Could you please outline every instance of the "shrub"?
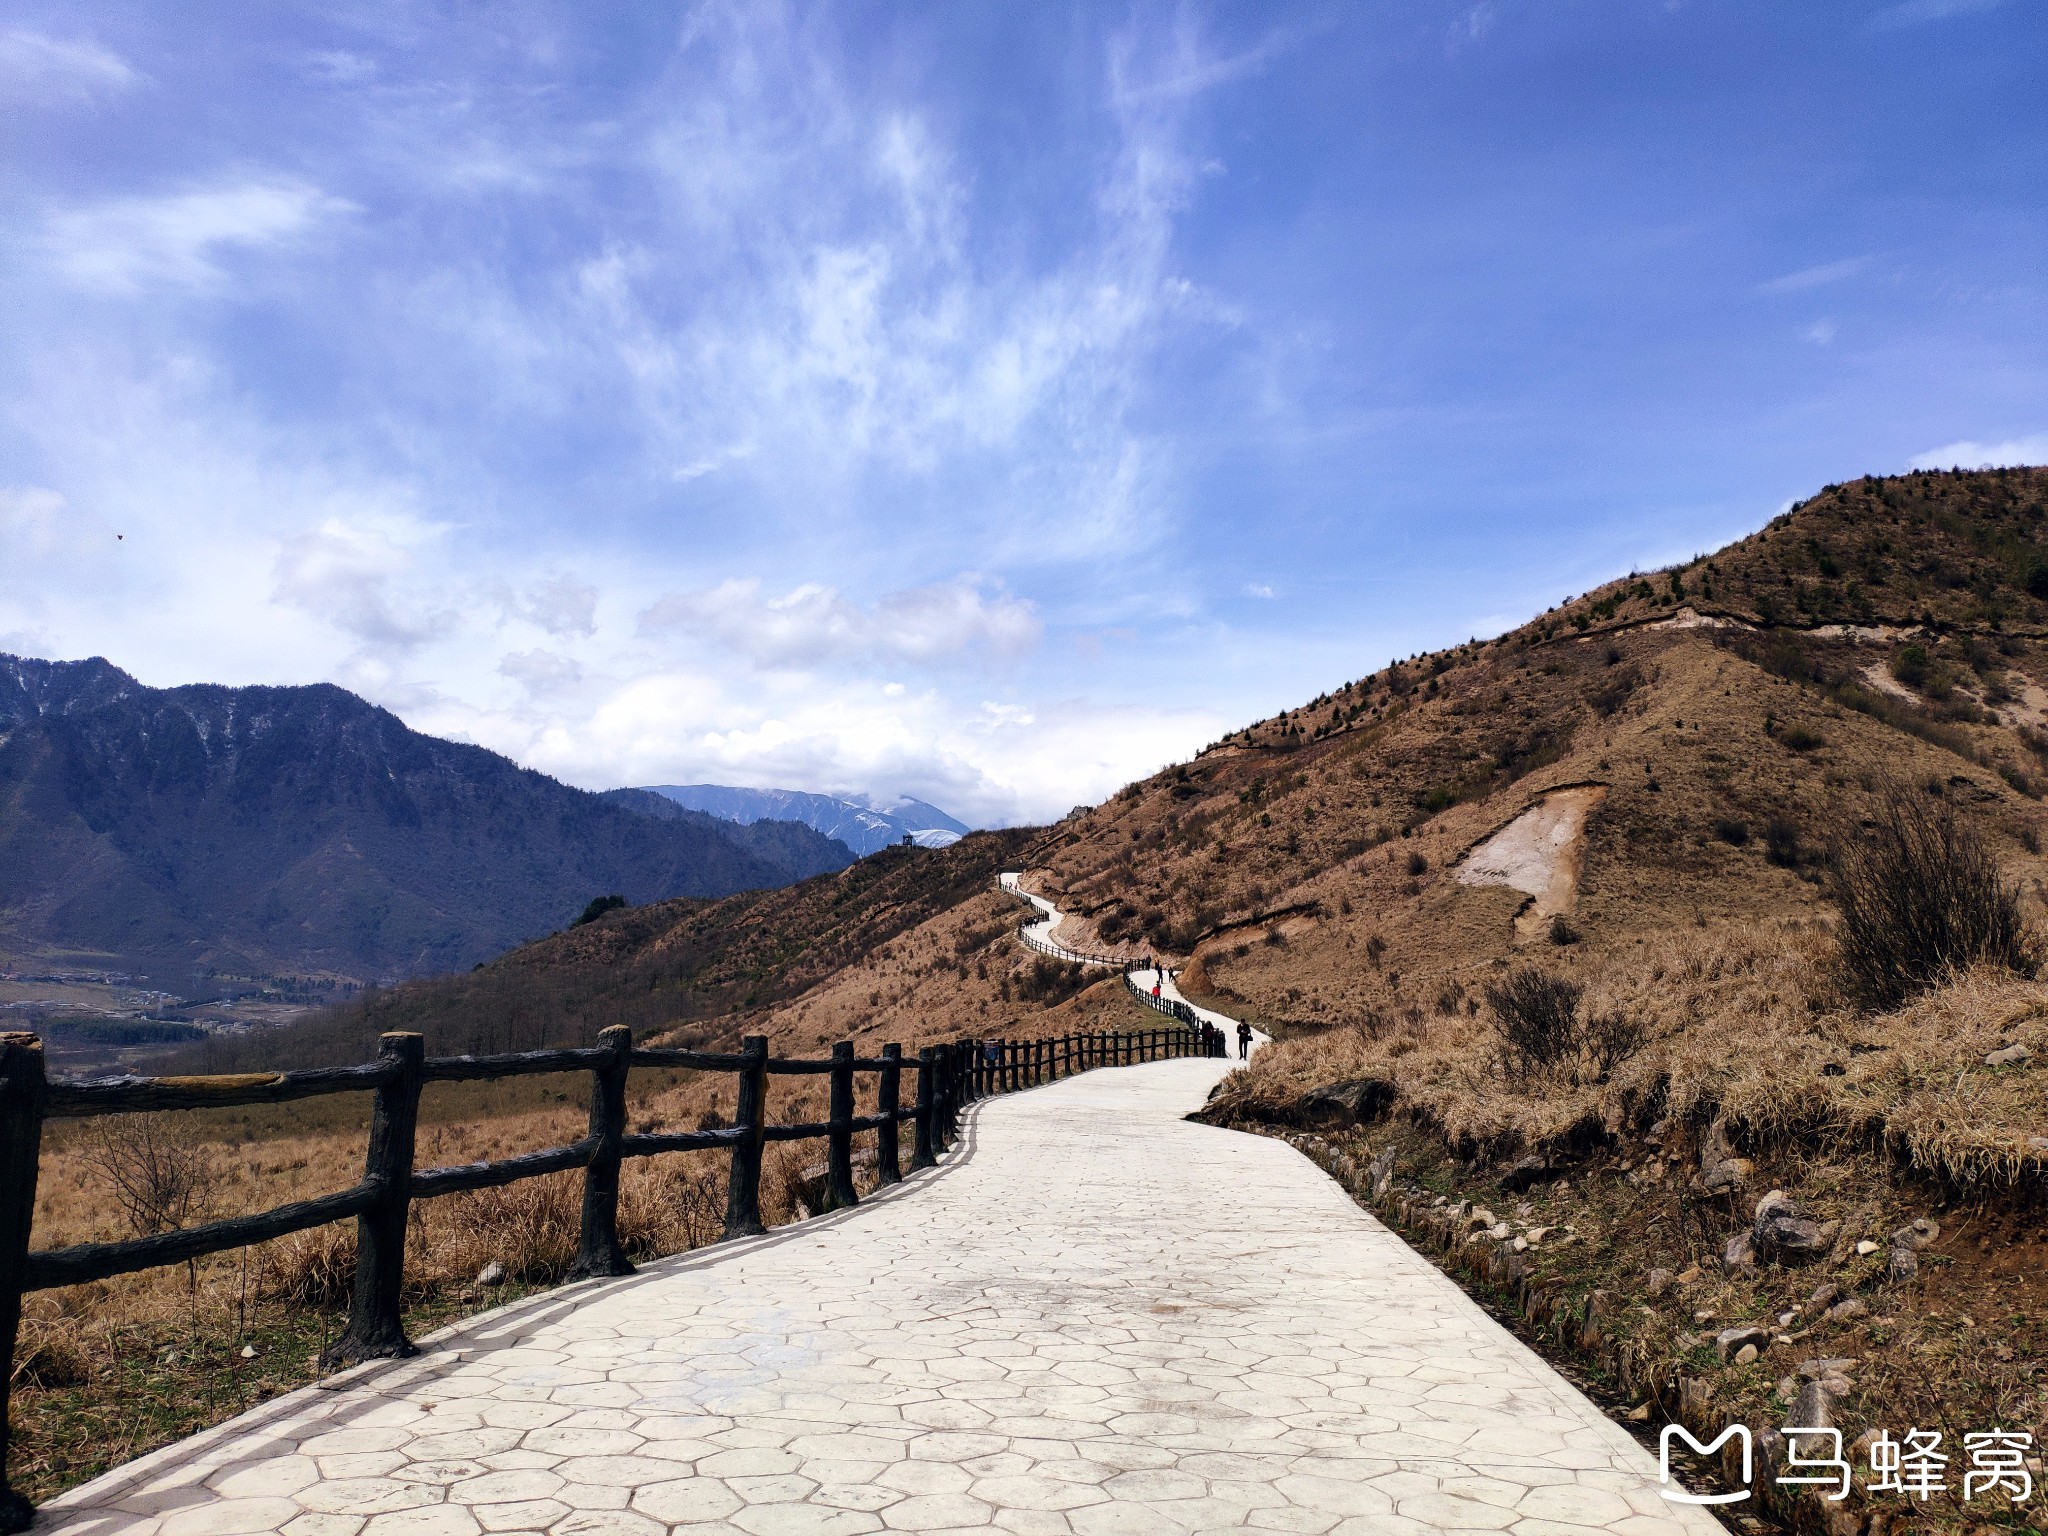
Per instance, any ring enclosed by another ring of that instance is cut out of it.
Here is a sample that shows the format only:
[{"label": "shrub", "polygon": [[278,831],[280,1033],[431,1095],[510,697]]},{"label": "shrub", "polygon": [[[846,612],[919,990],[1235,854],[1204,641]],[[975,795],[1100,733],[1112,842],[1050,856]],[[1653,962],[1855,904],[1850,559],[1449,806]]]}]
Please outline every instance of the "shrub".
[{"label": "shrub", "polygon": [[1502,1047],[1518,1076],[1557,1065],[1575,1050],[1578,1037],[1578,1011],[1583,991],[1580,985],[1533,968],[1511,973],[1502,983],[1486,987],[1486,1001],[1495,1014]]},{"label": "shrub", "polygon": [[1715,837],[1732,846],[1740,847],[1746,845],[1750,835],[1748,825],[1744,821],[1734,818],[1723,817],[1715,820],[1712,831]]},{"label": "shrub", "polygon": [[1497,1061],[1505,1076],[1522,1081],[1540,1075],[1564,1076],[1574,1086],[1605,1080],[1615,1067],[1639,1050],[1646,1034],[1642,1022],[1622,1013],[1584,1014],[1581,1010],[1583,988],[1577,984],[1532,968],[1511,974],[1501,985],[1487,987],[1486,999],[1495,1016],[1500,1045]]},{"label": "shrub", "polygon": [[1987,844],[1948,801],[1893,785],[1883,791],[1867,824],[1839,840],[1831,863],[1831,893],[1841,912],[1840,961],[1847,989],[1860,1003],[1877,1010],[1893,1009],[1950,975],[1978,962],[1996,965],[2028,977],[2039,967],[2033,943],[2021,920],[2018,889],[2002,881]]},{"label": "shrub", "polygon": [[1774,815],[1767,821],[1764,831],[1766,857],[1768,862],[1779,867],[1795,868],[1801,860],[1800,830],[1796,822],[1783,815]]},{"label": "shrub", "polygon": [[1583,934],[1560,912],[1552,916],[1547,935],[1550,943],[1562,947],[1578,942]]},{"label": "shrub", "polygon": [[210,1160],[186,1129],[169,1115],[147,1113],[106,1116],[94,1122],[85,1143],[81,1159],[104,1179],[135,1236],[150,1237],[182,1228],[204,1213],[213,1171]]},{"label": "shrub", "polygon": [[1411,851],[1406,858],[1405,865],[1407,873],[1410,877],[1418,877],[1425,873],[1429,867],[1427,858],[1418,851]]},{"label": "shrub", "polygon": [[1781,739],[1784,745],[1791,751],[1802,753],[1813,750],[1825,744],[1825,738],[1805,726],[1796,725],[1786,730]]}]

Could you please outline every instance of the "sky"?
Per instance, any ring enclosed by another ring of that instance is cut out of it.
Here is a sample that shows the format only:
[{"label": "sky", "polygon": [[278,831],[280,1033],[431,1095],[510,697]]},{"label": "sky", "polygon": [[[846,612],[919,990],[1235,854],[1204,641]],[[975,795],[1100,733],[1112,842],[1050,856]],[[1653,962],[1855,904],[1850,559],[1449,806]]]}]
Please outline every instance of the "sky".
[{"label": "sky", "polygon": [[980,825],[1045,820],[1396,657],[1500,630],[1602,580],[1718,547],[1831,481],[1914,466],[2048,461],[2048,10],[2020,0],[1405,0],[1398,4],[430,4],[13,3],[0,38],[0,650],[61,659],[102,655],[152,685],[338,682],[429,732],[476,742],[585,788],[683,781],[916,795]]}]

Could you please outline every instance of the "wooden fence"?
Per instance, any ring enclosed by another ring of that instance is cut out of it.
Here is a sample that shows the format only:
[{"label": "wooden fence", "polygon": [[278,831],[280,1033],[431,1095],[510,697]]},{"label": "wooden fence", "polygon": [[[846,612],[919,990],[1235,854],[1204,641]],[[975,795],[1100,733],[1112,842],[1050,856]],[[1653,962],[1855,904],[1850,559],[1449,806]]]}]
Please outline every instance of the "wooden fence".
[{"label": "wooden fence", "polygon": [[[1220,1034],[1182,1028],[1021,1041],[957,1041],[905,1055],[894,1043],[863,1059],[844,1041],[825,1059],[771,1059],[765,1036],[747,1036],[736,1054],[636,1046],[624,1026],[603,1030],[596,1046],[428,1060],[420,1034],[385,1034],[376,1061],[352,1067],[279,1073],[67,1082],[47,1078],[41,1041],[34,1034],[0,1033],[0,1533],[27,1529],[34,1510],[7,1482],[8,1396],[24,1294],[192,1260],[352,1217],[357,1225],[357,1255],[347,1325],[321,1358],[323,1368],[414,1353],[400,1309],[410,1202],[583,1168],[580,1240],[571,1278],[631,1274],[616,1228],[621,1162],[671,1152],[728,1149],[730,1156],[723,1240],[760,1234],[763,1148],[769,1141],[826,1140],[828,1200],[833,1208],[856,1205],[853,1147],[856,1134],[876,1132],[874,1167],[880,1184],[900,1183],[900,1124],[915,1123],[911,1169],[933,1167],[957,1137],[960,1109],[978,1099],[1045,1083],[1088,1069],[1178,1056],[1223,1054]],[[349,1189],[252,1214],[125,1241],[36,1250],[30,1247],[44,1122],[52,1119],[277,1103],[350,1092],[373,1094],[363,1180]],[[588,1133],[578,1142],[494,1161],[421,1169],[414,1165],[420,1095],[425,1085],[566,1072],[591,1073]],[[738,1079],[733,1124],[713,1130],[627,1134],[626,1095],[633,1068],[731,1073]],[[828,1120],[793,1124],[767,1123],[767,1079],[781,1074],[829,1077]],[[856,1074],[874,1074],[876,1113],[856,1115]],[[916,1074],[911,1104],[904,1106],[902,1073]]]}]

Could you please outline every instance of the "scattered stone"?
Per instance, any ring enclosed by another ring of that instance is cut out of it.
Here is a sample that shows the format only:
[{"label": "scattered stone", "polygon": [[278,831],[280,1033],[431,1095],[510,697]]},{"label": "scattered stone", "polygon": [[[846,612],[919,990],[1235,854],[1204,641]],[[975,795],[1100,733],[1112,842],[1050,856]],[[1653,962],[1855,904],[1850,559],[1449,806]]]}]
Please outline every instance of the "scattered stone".
[{"label": "scattered stone", "polygon": [[1722,1267],[1729,1272],[1753,1267],[1756,1258],[1754,1241],[1751,1232],[1745,1231],[1736,1234],[1727,1240],[1722,1255]]},{"label": "scattered stone", "polygon": [[1893,1283],[1905,1283],[1917,1278],[1917,1255],[1911,1246],[1893,1248],[1889,1258],[1888,1277]]},{"label": "scattered stone", "polygon": [[1648,1421],[1652,1413],[1651,1405],[1647,1402],[1637,1406],[1629,1411],[1627,1417],[1630,1422],[1640,1423]]},{"label": "scattered stone", "polygon": [[1645,1281],[1645,1294],[1651,1298],[1660,1298],[1672,1288],[1675,1278],[1671,1271],[1665,1268],[1658,1267],[1650,1270]]},{"label": "scattered stone", "polygon": [[1809,1381],[1799,1392],[1787,1420],[1788,1424],[1807,1429],[1822,1429],[1834,1427],[1834,1407],[1839,1394],[1831,1390],[1825,1382]]},{"label": "scattered stone", "polygon": [[1823,1254],[1832,1243],[1832,1232],[1820,1224],[1799,1215],[1797,1206],[1783,1190],[1773,1190],[1759,1200],[1755,1209],[1751,1250],[1754,1255],[1784,1263],[1806,1262]]},{"label": "scattered stone", "polygon": [[1550,1226],[1540,1226],[1529,1229],[1526,1235],[1528,1246],[1537,1246],[1555,1229]]},{"label": "scattered stone", "polygon": [[1701,1270],[1696,1264],[1681,1272],[1676,1277],[1676,1283],[1682,1286],[1688,1286],[1697,1282],[1701,1277]]},{"label": "scattered stone", "polygon": [[1544,1156],[1532,1154],[1520,1158],[1504,1172],[1500,1179],[1502,1189],[1509,1192],[1521,1192],[1546,1179],[1552,1171],[1550,1160]]},{"label": "scattered stone", "polygon": [[1760,1352],[1758,1346],[1752,1343],[1743,1345],[1736,1353],[1734,1357],[1734,1363],[1738,1365],[1748,1365],[1755,1362],[1759,1357]]},{"label": "scattered stone", "polygon": [[1775,1393],[1779,1400],[1788,1404],[1794,1402],[1800,1390],[1800,1383],[1794,1376],[1788,1376],[1780,1379],[1775,1388]]},{"label": "scattered stone", "polygon": [[494,1260],[488,1263],[480,1270],[475,1279],[475,1284],[480,1287],[493,1287],[503,1284],[506,1278],[506,1272],[502,1263]]},{"label": "scattered stone", "polygon": [[1985,1057],[1985,1064],[1992,1067],[2000,1067],[2025,1063],[2032,1054],[2024,1043],[2015,1043],[1991,1052]]},{"label": "scattered stone", "polygon": [[247,1360],[251,1360],[257,1358],[257,1351],[252,1344],[245,1344],[240,1351],[240,1358]]},{"label": "scattered stone", "polygon": [[1740,1157],[1731,1157],[1704,1167],[1699,1180],[1703,1193],[1718,1194],[1740,1187],[1746,1181],[1753,1168],[1750,1160]]},{"label": "scattered stone", "polygon": [[1802,1361],[1794,1368],[1801,1379],[1817,1379],[1829,1375],[1849,1375],[1859,1363],[1858,1357],[1824,1357]]},{"label": "scattered stone", "polygon": [[1777,1320],[1779,1327],[1789,1329],[1795,1323],[1799,1315],[1799,1310],[1795,1308],[1778,1314]]},{"label": "scattered stone", "polygon": [[1826,1315],[1826,1321],[1837,1324],[1857,1319],[1868,1315],[1868,1306],[1862,1299],[1853,1297],[1836,1303],[1829,1308]]},{"label": "scattered stone", "polygon": [[1512,1241],[1512,1249],[1518,1253],[1526,1251],[1530,1245],[1528,1238],[1517,1234]]},{"label": "scattered stone", "polygon": [[2041,1154],[2048,1155],[2048,1136],[2033,1136],[2028,1138],[2027,1144],[2030,1150]]},{"label": "scattered stone", "polygon": [[1880,1245],[1871,1239],[1864,1239],[1857,1242],[1854,1252],[1860,1257],[1867,1257],[1879,1251]]},{"label": "scattered stone", "polygon": [[1747,1360],[1737,1360],[1745,1364],[1755,1359],[1762,1349],[1768,1346],[1769,1336],[1766,1330],[1752,1325],[1738,1325],[1720,1331],[1716,1336],[1716,1346],[1723,1360],[1738,1357],[1745,1348],[1751,1351]]},{"label": "scattered stone", "polygon": [[1510,1237],[1512,1230],[1509,1224],[1504,1221],[1499,1221],[1490,1226],[1488,1230],[1488,1236],[1496,1241],[1504,1241]]},{"label": "scattered stone", "polygon": [[1694,1322],[1703,1324],[1712,1320],[1716,1313],[1711,1309],[1701,1309],[1694,1312]]},{"label": "scattered stone", "polygon": [[1825,1282],[1812,1293],[1806,1305],[1806,1311],[1811,1312],[1821,1311],[1832,1305],[1842,1292],[1840,1286],[1833,1282]]}]

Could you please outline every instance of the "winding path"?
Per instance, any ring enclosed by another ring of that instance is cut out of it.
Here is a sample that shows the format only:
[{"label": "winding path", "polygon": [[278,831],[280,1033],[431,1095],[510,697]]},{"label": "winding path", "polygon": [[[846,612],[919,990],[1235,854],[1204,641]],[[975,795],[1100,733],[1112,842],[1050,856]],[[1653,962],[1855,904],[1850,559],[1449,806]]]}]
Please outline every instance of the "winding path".
[{"label": "winding path", "polygon": [[1230,1062],[1187,1058],[1101,1071],[977,1105],[946,1162],[849,1211],[529,1299],[446,1331],[417,1360],[366,1365],[131,1464],[46,1505],[41,1527],[64,1536],[461,1536],[524,1531],[563,1536],[825,1536],[1002,1529],[1020,1536],[1167,1536],[1248,1529],[1313,1536],[1508,1531],[1517,1536],[1706,1536],[1721,1529],[1709,1516],[1659,1499],[1652,1458],[1562,1379],[1284,1143],[1188,1122]]}]

